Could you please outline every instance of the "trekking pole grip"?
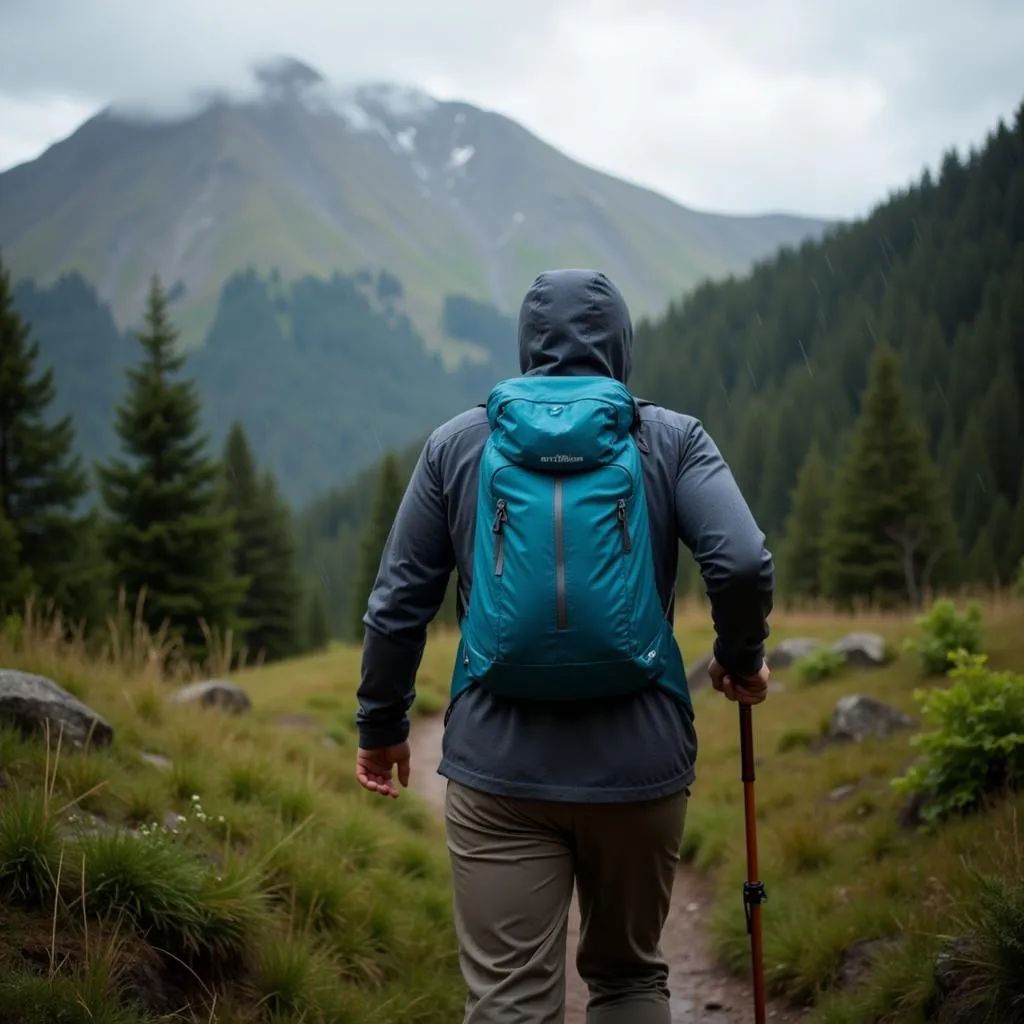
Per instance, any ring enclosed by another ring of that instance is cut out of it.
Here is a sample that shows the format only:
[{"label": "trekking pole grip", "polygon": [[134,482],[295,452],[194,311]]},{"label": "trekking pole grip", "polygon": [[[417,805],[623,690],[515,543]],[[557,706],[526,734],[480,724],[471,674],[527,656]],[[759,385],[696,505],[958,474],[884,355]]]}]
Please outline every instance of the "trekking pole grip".
[{"label": "trekking pole grip", "polygon": [[756,781],[753,742],[752,709],[750,705],[739,703],[741,746],[741,780],[745,783],[752,783]]}]

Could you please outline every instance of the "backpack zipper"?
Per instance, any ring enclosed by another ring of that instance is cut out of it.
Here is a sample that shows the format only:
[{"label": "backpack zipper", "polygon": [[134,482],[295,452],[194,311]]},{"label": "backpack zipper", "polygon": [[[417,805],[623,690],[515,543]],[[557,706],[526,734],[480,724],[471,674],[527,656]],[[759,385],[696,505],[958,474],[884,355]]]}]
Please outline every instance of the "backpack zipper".
[{"label": "backpack zipper", "polygon": [[631,538],[626,513],[626,500],[619,498],[617,505],[617,516],[622,530],[623,546],[623,550],[627,553],[631,552]]},{"label": "backpack zipper", "polygon": [[503,552],[503,524],[507,522],[506,499],[498,499],[496,513],[492,529],[495,535],[494,575],[501,576],[503,572],[504,557]]},{"label": "backpack zipper", "polygon": [[568,622],[565,569],[565,546],[563,508],[564,503],[563,488],[563,480],[559,478],[554,481],[554,510],[556,590],[556,614],[557,628],[561,630],[568,630]]}]

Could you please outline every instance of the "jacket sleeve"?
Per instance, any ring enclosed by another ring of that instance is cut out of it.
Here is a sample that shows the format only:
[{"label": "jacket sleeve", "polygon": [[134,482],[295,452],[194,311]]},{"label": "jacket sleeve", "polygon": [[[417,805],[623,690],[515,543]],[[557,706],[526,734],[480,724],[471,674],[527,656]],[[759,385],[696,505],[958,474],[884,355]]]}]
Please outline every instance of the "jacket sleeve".
[{"label": "jacket sleeve", "polygon": [[361,678],[357,693],[359,745],[366,750],[403,743],[409,732],[408,712],[415,695],[415,678],[425,647],[428,626],[440,608],[456,560],[449,532],[443,491],[430,438],[422,450],[388,536],[365,615]]},{"label": "jacket sleeve", "polygon": [[764,653],[764,641],[769,634],[767,618],[773,608],[774,574],[773,557],[765,545],[765,538],[715,442],[700,423],[696,422],[683,440],[675,493],[677,526],[680,539],[691,550],[701,572],[709,599],[716,636],[713,655],[729,674],[749,675],[759,671]]}]

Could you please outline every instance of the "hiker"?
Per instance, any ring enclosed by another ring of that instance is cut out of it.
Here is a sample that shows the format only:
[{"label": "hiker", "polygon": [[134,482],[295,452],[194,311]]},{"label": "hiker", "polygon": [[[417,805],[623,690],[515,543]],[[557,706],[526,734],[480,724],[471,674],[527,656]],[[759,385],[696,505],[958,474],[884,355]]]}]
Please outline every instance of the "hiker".
[{"label": "hiker", "polygon": [[582,919],[576,966],[589,991],[589,1024],[670,1024],[668,968],[658,945],[669,907],[698,747],[683,663],[671,628],[679,540],[693,553],[703,575],[716,634],[710,673],[714,687],[730,699],[756,705],[765,698],[769,673],[763,657],[774,588],[773,562],[764,538],[717,447],[697,419],[634,399],[625,388],[631,371],[633,331],[625,300],[604,273],[559,269],[539,274],[524,298],[519,317],[520,376],[498,384],[487,404],[454,417],[429,435],[390,531],[366,613],[358,720],[357,779],[368,791],[395,798],[409,780],[408,716],[428,626],[442,603],[450,573],[458,572],[457,608],[461,632],[438,772],[447,779],[445,813],[461,968],[468,990],[463,1024],[553,1024],[564,1020],[566,917],[575,882]]}]

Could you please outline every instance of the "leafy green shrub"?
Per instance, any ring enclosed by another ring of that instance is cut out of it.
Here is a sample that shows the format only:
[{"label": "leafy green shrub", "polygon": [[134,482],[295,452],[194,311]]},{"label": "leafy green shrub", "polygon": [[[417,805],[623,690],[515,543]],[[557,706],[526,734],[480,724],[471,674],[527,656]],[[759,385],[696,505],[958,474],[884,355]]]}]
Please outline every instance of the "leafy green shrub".
[{"label": "leafy green shrub", "polygon": [[934,601],[930,611],[914,620],[924,636],[917,638],[908,638],[904,645],[906,649],[916,654],[926,675],[943,675],[951,670],[951,656],[961,650],[971,655],[981,654],[983,650],[981,630],[981,608],[977,602],[970,602],[963,614],[958,613],[955,603],[947,598]]},{"label": "leafy green shrub", "polygon": [[798,659],[794,666],[800,683],[809,684],[816,683],[835,676],[841,672],[847,663],[843,654],[835,652],[826,647],[822,647]]},{"label": "leafy green shrub", "polygon": [[986,655],[955,654],[950,687],[915,693],[924,717],[935,725],[934,731],[916,735],[911,742],[924,750],[923,760],[891,784],[900,792],[924,794],[928,798],[921,815],[926,822],[934,822],[955,812],[976,809],[988,794],[1019,785],[1024,775],[1024,675],[1007,671],[995,672],[986,668]]}]

